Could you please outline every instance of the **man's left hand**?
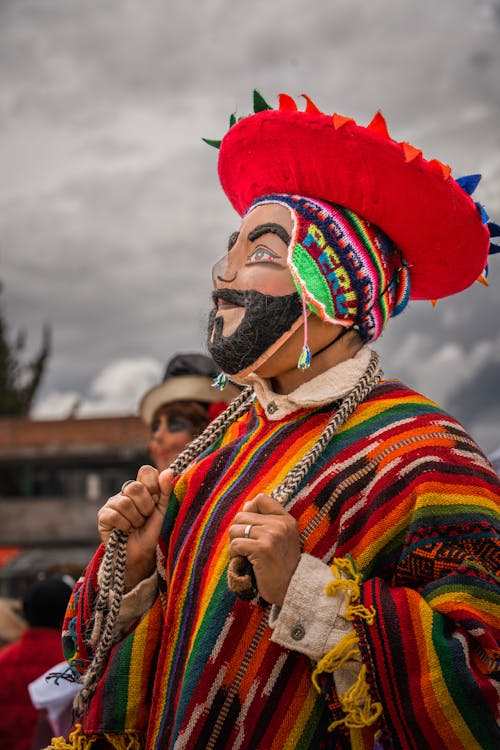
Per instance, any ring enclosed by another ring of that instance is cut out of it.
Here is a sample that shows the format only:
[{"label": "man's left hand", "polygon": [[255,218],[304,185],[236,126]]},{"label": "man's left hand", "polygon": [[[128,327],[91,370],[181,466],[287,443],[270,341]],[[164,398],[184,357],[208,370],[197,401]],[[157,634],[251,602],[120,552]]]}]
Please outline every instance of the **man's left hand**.
[{"label": "man's left hand", "polygon": [[252,564],[260,596],[268,602],[280,606],[282,605],[291,579],[299,562],[301,551],[301,544],[297,524],[294,518],[282,507],[278,501],[265,494],[260,494],[251,501],[246,503],[243,510],[236,515],[233,524],[229,530],[230,541],[229,552],[231,557],[245,556]]}]

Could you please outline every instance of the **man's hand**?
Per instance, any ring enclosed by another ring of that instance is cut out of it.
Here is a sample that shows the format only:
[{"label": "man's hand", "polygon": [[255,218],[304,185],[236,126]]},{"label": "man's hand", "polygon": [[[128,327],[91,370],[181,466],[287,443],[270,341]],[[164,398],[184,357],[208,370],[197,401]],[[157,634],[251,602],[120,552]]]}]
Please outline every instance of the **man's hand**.
[{"label": "man's hand", "polygon": [[[267,602],[282,606],[288,586],[299,562],[301,552],[299,534],[295,519],[276,500],[265,494],[261,494],[245,505],[243,511],[237,514],[233,524],[229,530],[230,541],[229,552],[231,557],[245,556],[253,566],[259,593]],[[249,535],[245,538],[245,529]]]},{"label": "man's hand", "polygon": [[172,470],[165,470],[161,474],[151,466],[145,465],[140,468],[135,481],[129,484],[117,494],[109,498],[98,514],[98,530],[102,541],[105,545],[113,528],[126,532],[129,536],[127,547],[127,562],[125,578],[127,587],[131,588],[153,572],[155,562],[155,551],[163,520],[172,490],[173,474]]}]

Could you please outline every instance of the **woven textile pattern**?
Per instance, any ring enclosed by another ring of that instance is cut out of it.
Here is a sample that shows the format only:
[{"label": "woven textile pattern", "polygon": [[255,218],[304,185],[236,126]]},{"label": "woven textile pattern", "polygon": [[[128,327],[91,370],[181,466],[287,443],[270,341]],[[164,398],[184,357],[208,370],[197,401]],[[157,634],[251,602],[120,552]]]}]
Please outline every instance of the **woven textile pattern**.
[{"label": "woven textile pattern", "polygon": [[[383,381],[353,413],[312,470],[287,509],[296,517],[304,542],[304,550],[328,563],[349,554],[363,577],[359,603],[375,611],[375,619],[353,618],[371,698],[382,704],[382,714],[372,726],[351,729],[344,721],[329,733],[326,727],[344,718],[335,688],[334,673],[318,674],[319,694],[310,680],[314,666],[307,657],[271,642],[266,603],[237,600],[227,586],[228,528],[244,502],[259,492],[270,492],[317,439],[331,415],[330,409],[302,410],[279,421],[269,421],[258,403],[227,430],[226,434],[178,479],[165,520],[158,550],[160,591],[153,608],[114,649],[82,727],[88,739],[65,747],[92,747],[95,738],[107,732],[119,746],[164,750],[296,750],[385,748],[474,750],[500,747],[498,691],[500,624],[500,565],[499,478],[467,433],[437,405],[398,382]],[[86,637],[92,622],[101,549],[75,590],[65,625],[66,656],[75,668],[84,669],[90,656]]]}]

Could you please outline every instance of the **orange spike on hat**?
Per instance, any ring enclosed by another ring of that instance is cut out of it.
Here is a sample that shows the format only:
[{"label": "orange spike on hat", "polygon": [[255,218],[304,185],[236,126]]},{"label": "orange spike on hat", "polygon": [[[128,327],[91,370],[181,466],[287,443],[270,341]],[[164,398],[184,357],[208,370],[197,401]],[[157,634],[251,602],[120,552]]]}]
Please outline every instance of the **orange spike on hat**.
[{"label": "orange spike on hat", "polygon": [[437,305],[439,300],[437,299],[434,299],[430,300],[430,301],[433,308]]},{"label": "orange spike on hat", "polygon": [[332,117],[333,119],[333,124],[335,129],[338,130],[348,123],[355,123],[354,119],[347,117],[334,113]]},{"label": "orange spike on hat", "polygon": [[487,287],[489,286],[489,283],[486,278],[484,274],[481,274],[477,279],[477,281]]},{"label": "orange spike on hat", "polygon": [[305,94],[301,94],[301,95],[306,101],[306,106],[305,111],[308,112],[312,113],[321,114],[321,112],[319,109],[310,98],[309,96]]},{"label": "orange spike on hat", "polygon": [[405,161],[408,163],[412,161],[417,157],[422,155],[422,151],[418,149],[410,144],[406,142],[401,143],[405,157]]},{"label": "orange spike on hat", "polygon": [[439,169],[443,177],[443,180],[447,180],[450,176],[451,172],[451,167],[439,161],[439,160],[434,159],[429,162],[432,166],[433,165]]},{"label": "orange spike on hat", "polygon": [[390,139],[390,135],[388,130],[386,121],[384,117],[380,111],[377,111],[370,123],[368,124],[367,129],[377,133],[382,136]]},{"label": "orange spike on hat", "polygon": [[281,92],[278,96],[278,109],[281,111],[287,110],[292,111],[297,111],[297,105],[292,97]]}]

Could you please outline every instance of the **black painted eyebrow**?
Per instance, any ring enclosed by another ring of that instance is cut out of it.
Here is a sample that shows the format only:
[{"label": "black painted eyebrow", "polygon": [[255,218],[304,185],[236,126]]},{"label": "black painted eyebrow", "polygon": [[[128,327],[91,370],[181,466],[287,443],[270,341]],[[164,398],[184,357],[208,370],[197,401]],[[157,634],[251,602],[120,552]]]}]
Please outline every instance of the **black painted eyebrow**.
[{"label": "black painted eyebrow", "polygon": [[276,223],[266,223],[257,226],[248,233],[248,240],[253,241],[268,233],[276,234],[285,244],[288,247],[290,243],[291,239],[288,233],[284,228],[284,227]]}]

